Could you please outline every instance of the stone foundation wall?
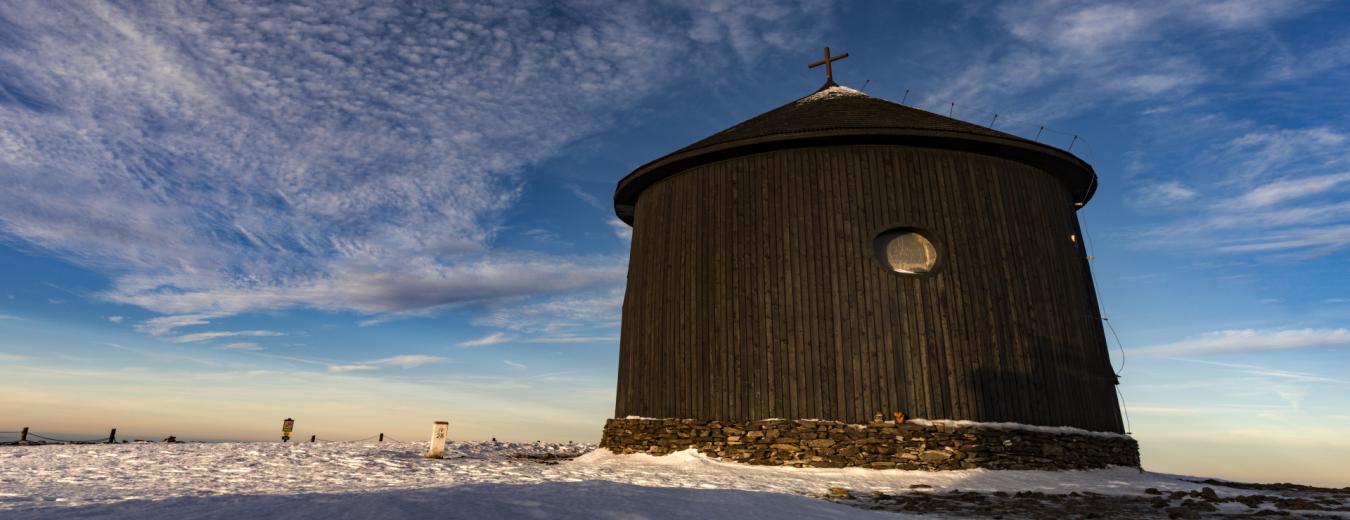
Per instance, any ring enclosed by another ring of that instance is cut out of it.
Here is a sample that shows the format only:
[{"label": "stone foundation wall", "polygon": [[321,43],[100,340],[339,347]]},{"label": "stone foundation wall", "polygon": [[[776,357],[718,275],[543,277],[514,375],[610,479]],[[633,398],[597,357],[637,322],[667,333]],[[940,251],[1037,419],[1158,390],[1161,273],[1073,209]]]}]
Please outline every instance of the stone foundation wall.
[{"label": "stone foundation wall", "polygon": [[749,422],[707,422],[684,419],[609,419],[606,424],[600,446],[619,454],[640,453],[662,455],[691,448],[712,457],[750,464],[807,467],[855,467],[942,470],[978,468],[1032,470],[1092,469],[1114,465],[1139,467],[1138,442],[1126,436],[1112,434],[1057,432],[940,422],[877,422],[861,425],[833,421],[773,419]]}]

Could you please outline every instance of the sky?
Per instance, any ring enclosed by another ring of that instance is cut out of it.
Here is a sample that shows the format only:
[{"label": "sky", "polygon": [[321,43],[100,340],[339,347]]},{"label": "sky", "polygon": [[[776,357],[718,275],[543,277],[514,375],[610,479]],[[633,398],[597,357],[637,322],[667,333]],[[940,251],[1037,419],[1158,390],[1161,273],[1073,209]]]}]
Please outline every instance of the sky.
[{"label": "sky", "polygon": [[449,420],[454,439],[594,441],[613,410],[620,318],[630,234],[610,204],[614,183],[638,165],[817,89],[823,74],[805,67],[828,45],[851,56],[833,67],[838,82],[880,97],[1064,147],[1091,163],[1100,175],[1098,194],[1081,212],[1130,426],[1148,469],[1250,480],[1350,486],[1350,220],[1350,3],[1317,1],[1109,2],[562,2],[386,3],[0,2],[0,381],[0,429],[96,438],[115,426],[122,438],[276,439],[282,418],[296,418],[296,434],[342,441],[380,433],[419,439],[433,420]]}]

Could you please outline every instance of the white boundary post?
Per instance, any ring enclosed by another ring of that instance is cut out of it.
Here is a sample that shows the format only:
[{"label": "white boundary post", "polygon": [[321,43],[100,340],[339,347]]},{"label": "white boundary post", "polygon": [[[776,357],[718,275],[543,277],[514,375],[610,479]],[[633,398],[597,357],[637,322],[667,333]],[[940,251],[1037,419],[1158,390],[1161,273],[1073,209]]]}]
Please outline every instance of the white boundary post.
[{"label": "white boundary post", "polygon": [[429,451],[426,456],[429,458],[444,459],[445,445],[448,434],[449,423],[446,421],[434,421]]}]

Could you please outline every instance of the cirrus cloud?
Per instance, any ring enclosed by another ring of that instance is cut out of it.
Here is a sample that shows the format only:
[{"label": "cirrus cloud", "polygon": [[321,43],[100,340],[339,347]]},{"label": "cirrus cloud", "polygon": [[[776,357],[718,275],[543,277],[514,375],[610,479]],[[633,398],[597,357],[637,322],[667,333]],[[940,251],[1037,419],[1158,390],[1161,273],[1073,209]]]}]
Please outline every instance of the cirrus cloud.
[{"label": "cirrus cloud", "polygon": [[408,354],[348,364],[334,364],[328,365],[328,371],[337,373],[346,372],[357,372],[378,370],[382,368],[393,367],[408,369],[428,365],[444,363],[449,360],[443,357],[417,354]]},{"label": "cirrus cloud", "polygon": [[1170,343],[1135,349],[1131,349],[1131,353],[1149,356],[1171,356],[1266,350],[1290,349],[1350,345],[1350,329],[1342,328],[1305,328],[1301,329],[1237,329],[1214,331]]},{"label": "cirrus cloud", "polygon": [[191,343],[207,341],[221,338],[240,337],[272,337],[285,335],[282,333],[273,331],[259,330],[245,330],[243,331],[222,331],[200,332],[178,336],[171,339],[174,343]]},{"label": "cirrus cloud", "polygon": [[32,3],[10,4],[0,16],[6,42],[0,50],[0,233],[109,275],[114,283],[101,297],[175,317],[139,326],[151,335],[241,312],[290,308],[346,310],[367,314],[416,313],[467,302],[622,284],[625,258],[533,255],[498,251],[494,245],[503,214],[518,201],[525,167],[560,153],[568,143],[610,125],[619,111],[677,79],[698,61],[718,67],[787,47],[824,5],[745,2],[719,7],[661,3],[521,2],[427,5],[232,2],[216,4]]}]

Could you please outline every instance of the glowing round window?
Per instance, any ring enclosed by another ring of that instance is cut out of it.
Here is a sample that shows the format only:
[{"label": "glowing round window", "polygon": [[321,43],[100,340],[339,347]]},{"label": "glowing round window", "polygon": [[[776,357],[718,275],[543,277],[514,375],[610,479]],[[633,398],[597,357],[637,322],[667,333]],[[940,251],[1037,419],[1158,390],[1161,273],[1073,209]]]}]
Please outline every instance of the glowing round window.
[{"label": "glowing round window", "polygon": [[930,240],[915,230],[911,229],[896,229],[881,233],[874,241],[875,251],[879,260],[894,272],[904,274],[923,274],[932,272],[937,264],[938,256],[937,250]]}]

